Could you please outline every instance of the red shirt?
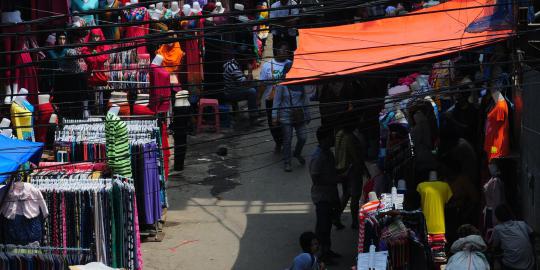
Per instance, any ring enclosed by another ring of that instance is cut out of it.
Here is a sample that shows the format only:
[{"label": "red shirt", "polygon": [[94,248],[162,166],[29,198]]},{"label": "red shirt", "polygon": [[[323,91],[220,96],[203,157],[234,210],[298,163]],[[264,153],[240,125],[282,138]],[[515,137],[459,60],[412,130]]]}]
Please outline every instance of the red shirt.
[{"label": "red shirt", "polygon": [[484,149],[488,155],[488,161],[494,158],[502,157],[508,155],[510,151],[509,142],[509,130],[508,107],[505,99],[497,102],[494,108],[488,113],[486,123],[486,129],[485,136]]}]

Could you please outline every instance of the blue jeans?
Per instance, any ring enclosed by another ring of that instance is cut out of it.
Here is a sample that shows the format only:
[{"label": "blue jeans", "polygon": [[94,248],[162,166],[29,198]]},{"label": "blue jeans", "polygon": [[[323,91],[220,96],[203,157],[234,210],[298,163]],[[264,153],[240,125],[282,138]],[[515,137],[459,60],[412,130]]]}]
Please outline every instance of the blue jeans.
[{"label": "blue jeans", "polygon": [[248,109],[251,110],[257,110],[257,92],[255,88],[246,88],[244,89],[229,89],[225,94],[225,98],[230,101],[240,101],[247,100],[248,102]]},{"label": "blue jeans", "polygon": [[282,124],[283,146],[283,154],[285,163],[290,163],[291,159],[292,138],[293,136],[293,127],[296,131],[297,141],[294,152],[293,156],[300,156],[303,148],[306,142],[307,134],[306,123],[298,124]]}]

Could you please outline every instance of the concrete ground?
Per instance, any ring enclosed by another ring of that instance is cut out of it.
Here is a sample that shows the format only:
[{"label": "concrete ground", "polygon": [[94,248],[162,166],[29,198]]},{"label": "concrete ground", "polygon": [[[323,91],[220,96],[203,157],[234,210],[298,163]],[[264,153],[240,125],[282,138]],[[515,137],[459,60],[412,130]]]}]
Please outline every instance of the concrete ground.
[{"label": "concrete ground", "polygon": [[[273,145],[269,131],[255,132],[252,128],[217,135],[205,133],[191,138],[185,170],[180,174],[170,178],[168,185],[169,207],[165,229],[165,239],[161,242],[143,243],[144,269],[157,270],[189,269],[193,270],[222,269],[262,269],[283,270],[290,266],[293,258],[300,252],[298,237],[303,231],[314,230],[315,219],[314,208],[310,199],[310,190],[311,182],[307,168],[295,163],[293,173],[284,173],[280,156],[273,153]],[[337,265],[327,269],[349,269],[353,264],[357,232],[348,228],[333,233],[334,250],[344,256]],[[308,158],[314,147],[316,123],[311,123],[307,142],[303,155]],[[224,158],[214,154],[219,147],[228,147],[228,155]],[[350,226],[350,215],[344,215],[343,223]],[[252,133],[242,136],[237,135],[243,133]]]}]

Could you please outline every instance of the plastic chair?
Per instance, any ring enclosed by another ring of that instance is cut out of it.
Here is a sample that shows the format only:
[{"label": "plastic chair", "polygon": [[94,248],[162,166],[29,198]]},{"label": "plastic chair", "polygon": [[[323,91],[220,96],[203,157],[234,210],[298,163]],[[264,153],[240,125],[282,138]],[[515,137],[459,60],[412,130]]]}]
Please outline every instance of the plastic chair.
[{"label": "plastic chair", "polygon": [[199,110],[197,122],[197,133],[201,133],[199,132],[204,128],[212,127],[212,125],[209,125],[203,124],[203,119],[204,109],[208,107],[212,108],[215,114],[214,128],[217,133],[220,133],[220,120],[219,107],[219,103],[217,99],[200,99],[199,102]]}]

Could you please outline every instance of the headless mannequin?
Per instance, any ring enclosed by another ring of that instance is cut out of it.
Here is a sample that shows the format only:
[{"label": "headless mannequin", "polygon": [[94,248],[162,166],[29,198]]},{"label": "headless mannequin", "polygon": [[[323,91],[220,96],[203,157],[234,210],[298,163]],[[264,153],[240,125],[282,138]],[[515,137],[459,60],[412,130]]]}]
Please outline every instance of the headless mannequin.
[{"label": "headless mannequin", "polygon": [[50,103],[50,95],[46,94],[40,94],[38,97],[38,102],[40,105],[43,104]]},{"label": "headless mannequin", "polygon": [[438,181],[438,176],[436,171],[430,171],[429,174],[429,179],[427,180],[432,181]]},{"label": "headless mannequin", "polygon": [[1,132],[0,134],[9,138],[11,138],[13,135],[13,131],[10,127],[11,122],[9,119],[5,118],[3,118],[0,123]]},{"label": "headless mannequin", "polygon": [[117,116],[120,110],[120,107],[118,105],[114,104],[113,104],[108,111],[108,114],[112,114]]},{"label": "headless mannequin", "polygon": [[163,61],[163,56],[162,56],[158,54],[159,55],[156,55],[151,64],[159,66],[161,66]]},{"label": "headless mannequin", "polygon": [[373,192],[369,192],[368,195],[369,202],[379,201],[378,197],[377,196],[376,192],[372,191]]},{"label": "headless mannequin", "polygon": [[26,88],[21,88],[18,94],[14,99],[13,101],[19,105],[25,107],[27,107],[27,102],[26,95],[28,94],[28,90],[24,89]]},{"label": "headless mannequin", "polygon": [[[21,88],[17,96],[13,100],[11,107],[11,112],[12,122],[14,122],[14,127],[17,132],[17,138],[21,140],[35,141],[35,134],[33,128],[33,123],[31,119],[34,111],[34,107],[27,101],[26,96],[29,92],[25,88]],[[25,110],[24,112],[19,108],[24,108]]]},{"label": "headless mannequin", "polygon": [[174,171],[182,171],[184,168],[184,162],[187,149],[187,138],[188,130],[190,122],[190,117],[191,109],[190,104],[188,100],[189,92],[185,90],[182,90],[175,94],[175,101],[173,109],[173,115],[174,117],[172,125],[173,131],[173,136],[175,145],[174,152]]}]

